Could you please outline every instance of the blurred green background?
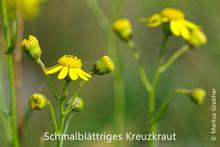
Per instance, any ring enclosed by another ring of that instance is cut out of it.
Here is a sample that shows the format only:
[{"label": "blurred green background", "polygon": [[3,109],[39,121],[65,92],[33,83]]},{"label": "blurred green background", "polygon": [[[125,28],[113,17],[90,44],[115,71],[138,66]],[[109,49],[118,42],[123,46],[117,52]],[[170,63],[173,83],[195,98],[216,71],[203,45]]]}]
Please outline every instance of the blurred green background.
[{"label": "blurred green background", "polygon": [[[212,88],[220,89],[220,29],[220,11],[219,9],[220,1],[216,0],[186,0],[182,1],[172,0],[126,0],[118,18],[125,17],[130,19],[134,27],[134,39],[142,56],[144,64],[151,78],[154,70],[159,50],[159,45],[162,40],[162,34],[160,29],[149,29],[139,22],[140,18],[149,16],[165,7],[173,7],[178,8],[184,11],[188,19],[200,24],[207,35],[208,40],[208,44],[203,47],[192,51],[183,56],[170,70],[163,75],[160,81],[157,96],[157,105],[160,103],[162,98],[170,91],[176,87],[187,88],[201,87],[207,90],[207,98],[203,106],[198,106],[191,102],[189,98],[182,96],[175,96],[170,103],[169,108],[165,116],[160,123],[160,131],[166,133],[171,133],[175,132],[178,140],[169,142],[160,142],[160,147],[215,147],[218,145],[211,142],[210,137],[211,120],[210,99]],[[32,20],[25,21],[24,26],[24,36],[27,37],[30,33],[38,37],[43,52],[42,59],[46,66],[51,66],[55,64],[58,58],[65,54],[72,54],[76,55],[82,59],[84,63],[85,69],[91,67],[96,60],[101,56],[107,54],[106,39],[97,22],[84,0],[48,0],[42,6],[41,12],[39,16]],[[72,120],[70,125],[69,132],[77,131],[98,132],[113,132],[114,128],[113,116],[114,108],[114,103],[112,83],[112,73],[105,76],[96,76],[86,84],[83,88],[80,95],[85,99],[86,107],[82,112],[76,114]],[[125,131],[130,131],[142,133],[146,132],[147,126],[147,95],[138,76],[137,67],[126,45],[118,41],[120,55],[123,65],[123,76],[125,83],[126,94],[125,107]],[[23,90],[23,96],[25,100],[25,110],[28,106],[27,101],[28,96],[35,92],[42,92],[46,94],[50,100],[54,100],[47,86],[46,80],[38,67],[24,55],[22,62]],[[25,131],[27,146],[37,147],[40,143],[40,137],[46,131],[52,131],[50,115],[48,108],[38,112],[33,112],[28,125]],[[64,144],[66,146],[88,147],[114,146],[104,142],[80,141],[69,141]],[[168,56],[184,43],[181,40],[173,37],[168,43],[166,56]],[[100,0],[102,6],[106,15],[110,16],[112,0]],[[126,147],[146,146],[144,142],[132,141],[124,143]],[[57,80],[56,75],[52,76],[56,84],[60,89],[64,83]],[[80,82],[77,81],[72,83],[73,91]],[[54,146],[56,145],[49,141],[44,146]],[[4,143],[4,136],[0,132],[0,141]],[[7,86],[7,80],[3,81]]]}]

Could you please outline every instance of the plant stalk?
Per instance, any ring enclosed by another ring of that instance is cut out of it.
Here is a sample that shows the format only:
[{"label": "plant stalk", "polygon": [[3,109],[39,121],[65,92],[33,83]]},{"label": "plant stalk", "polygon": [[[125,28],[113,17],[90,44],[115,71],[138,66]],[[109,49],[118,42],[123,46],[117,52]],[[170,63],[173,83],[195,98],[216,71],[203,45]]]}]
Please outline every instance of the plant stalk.
[{"label": "plant stalk", "polygon": [[6,5],[6,1],[4,0],[2,0],[2,8],[3,22],[4,32],[6,44],[8,54],[7,57],[8,68],[9,76],[9,81],[10,99],[10,113],[11,125],[13,137],[13,146],[15,147],[19,147],[18,133],[17,131],[16,114],[16,102],[15,85],[15,79],[14,74],[15,76],[14,69],[14,65],[13,52],[14,48],[12,48],[12,44],[11,39],[9,28],[8,18]]}]

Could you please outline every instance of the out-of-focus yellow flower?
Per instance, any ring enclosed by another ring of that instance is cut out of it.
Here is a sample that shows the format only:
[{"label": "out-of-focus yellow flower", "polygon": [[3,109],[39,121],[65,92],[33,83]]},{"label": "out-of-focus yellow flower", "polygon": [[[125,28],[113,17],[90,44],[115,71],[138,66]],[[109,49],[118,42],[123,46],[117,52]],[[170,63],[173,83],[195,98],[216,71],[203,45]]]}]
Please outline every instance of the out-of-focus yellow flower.
[{"label": "out-of-focus yellow flower", "polygon": [[188,41],[189,44],[192,48],[201,46],[207,43],[207,38],[204,32],[200,29],[196,29],[192,31],[190,38]]},{"label": "out-of-focus yellow flower", "polygon": [[206,94],[205,90],[204,90],[200,88],[195,88],[197,89],[193,89],[190,96],[191,96],[191,98],[195,103],[200,105],[204,103],[205,98]]},{"label": "out-of-focus yellow flower", "polygon": [[29,35],[28,39],[24,39],[21,43],[20,45],[22,50],[29,56],[27,57],[29,57],[34,60],[36,60],[40,59],[41,55],[41,49],[38,41],[36,37],[32,35]]},{"label": "out-of-focus yellow flower", "polygon": [[113,29],[121,39],[126,41],[130,39],[131,39],[131,38],[133,34],[132,26],[131,25],[129,20],[127,19],[120,19],[114,22],[112,28],[113,26]]},{"label": "out-of-focus yellow flower", "polygon": [[47,104],[47,99],[45,95],[39,93],[36,93],[32,94],[29,98],[29,106],[30,106],[32,110],[40,110],[44,108]]},{"label": "out-of-focus yellow flower", "polygon": [[193,102],[200,105],[204,103],[205,98],[206,94],[206,91],[205,90],[200,88],[196,88],[191,90],[187,89],[179,89],[179,88],[174,92],[188,96]]},{"label": "out-of-focus yellow flower", "polygon": [[78,78],[79,77],[86,81],[88,81],[89,78],[91,78],[91,75],[87,73],[81,69],[82,65],[82,64],[81,60],[77,57],[72,55],[65,55],[58,60],[58,64],[52,67],[46,69],[45,73],[48,74],[52,74],[57,72],[60,71],[59,76],[58,74],[58,79],[63,80],[61,79],[65,79],[69,74],[70,79],[73,80],[77,80]]},{"label": "out-of-focus yellow flower", "polygon": [[[20,4],[22,11],[23,14],[26,19],[29,19],[37,16],[38,15],[39,15],[41,8],[41,4],[46,0],[20,0],[21,4]],[[6,3],[7,1],[7,5],[9,12],[9,14],[13,16],[12,14],[16,15],[15,14],[15,9],[16,5],[15,4],[15,0],[7,0]]]},{"label": "out-of-focus yellow flower", "polygon": [[35,17],[35,16],[39,15],[41,8],[41,2],[42,4],[43,0],[21,0],[23,1],[22,5],[22,9],[24,16],[24,17],[29,18]]},{"label": "out-of-focus yellow flower", "polygon": [[200,28],[196,25],[196,24],[185,19],[185,17],[184,13],[180,10],[173,8],[165,8],[159,13],[157,13],[153,15],[149,18],[144,18],[143,21],[147,23],[149,27],[157,27],[162,24],[164,23],[169,25],[169,28],[173,35],[180,37],[178,36],[180,36],[187,40],[190,38],[190,34],[192,30]]},{"label": "out-of-focus yellow flower", "polygon": [[98,60],[97,60],[95,65],[94,66],[93,70],[94,74],[102,75],[112,72],[115,68],[114,64],[111,59],[111,58],[107,56],[104,56],[102,57]]}]

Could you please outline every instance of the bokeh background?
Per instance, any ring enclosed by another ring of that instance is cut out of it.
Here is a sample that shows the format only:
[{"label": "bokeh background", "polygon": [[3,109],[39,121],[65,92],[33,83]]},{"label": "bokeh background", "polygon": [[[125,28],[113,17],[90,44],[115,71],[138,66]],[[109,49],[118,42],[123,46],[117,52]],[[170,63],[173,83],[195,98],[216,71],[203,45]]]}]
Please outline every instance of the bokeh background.
[{"label": "bokeh background", "polygon": [[[171,133],[175,132],[178,140],[169,142],[160,142],[159,146],[164,147],[216,147],[218,142],[212,143],[210,139],[211,118],[210,101],[212,88],[220,89],[220,81],[219,77],[220,73],[220,12],[219,8],[220,2],[217,0],[186,0],[182,1],[172,0],[125,0],[118,18],[125,17],[130,19],[134,27],[134,39],[142,56],[144,65],[151,78],[154,70],[159,50],[159,45],[162,40],[162,32],[158,29],[149,29],[139,22],[140,18],[149,16],[165,7],[173,7],[178,8],[184,11],[188,19],[200,24],[207,35],[208,39],[208,44],[201,48],[191,51],[185,55],[163,75],[160,81],[157,96],[157,105],[160,103],[162,98],[170,91],[176,87],[189,88],[200,87],[206,89],[207,93],[207,98],[203,106],[196,106],[189,98],[182,96],[175,96],[170,103],[169,108],[165,116],[160,123],[160,132]],[[73,54],[78,56],[84,61],[85,69],[89,69],[100,56],[107,54],[106,38],[87,4],[85,0],[47,0],[42,6],[39,16],[31,20],[24,21],[24,36],[27,37],[30,33],[38,37],[42,50],[42,59],[47,67],[54,65],[59,57],[65,54]],[[85,85],[80,94],[85,100],[86,106],[82,112],[76,114],[72,120],[70,125],[69,132],[77,131],[98,132],[113,132],[114,128],[114,103],[112,83],[113,79],[111,74],[104,76],[96,76]],[[125,131],[130,131],[144,133],[147,128],[147,94],[144,89],[138,75],[137,67],[127,46],[118,40],[119,48],[119,52],[123,66],[123,78],[125,82]],[[28,96],[35,92],[41,92],[47,95],[50,100],[54,100],[47,85],[45,78],[35,63],[31,61],[25,56],[23,56],[22,65],[22,75],[23,83],[22,92],[24,100],[24,109],[28,109],[27,100]],[[29,122],[25,129],[26,146],[38,147],[40,143],[40,139],[45,131],[52,131],[51,127],[51,117],[47,108],[41,111],[33,112]],[[104,142],[86,141],[70,141],[65,143],[65,146],[89,147],[114,146]],[[168,56],[179,47],[183,44],[181,39],[173,38],[168,41],[166,56]],[[111,6],[113,0],[100,0],[102,6],[106,15],[111,16],[112,7]],[[131,141],[124,143],[126,147],[146,146],[144,142]],[[63,82],[57,80],[56,75],[52,75],[53,78],[58,88],[62,88]],[[0,133],[0,146],[5,143],[3,133]],[[45,142],[45,146],[55,146],[54,142]],[[7,78],[3,78],[3,82],[6,87],[6,92],[8,83]],[[72,89],[76,88],[79,82],[72,83]],[[1,70],[7,70],[4,62]],[[0,126],[0,132],[4,131]],[[5,72],[4,77],[6,77],[7,72]],[[220,120],[217,118],[218,125]]]}]

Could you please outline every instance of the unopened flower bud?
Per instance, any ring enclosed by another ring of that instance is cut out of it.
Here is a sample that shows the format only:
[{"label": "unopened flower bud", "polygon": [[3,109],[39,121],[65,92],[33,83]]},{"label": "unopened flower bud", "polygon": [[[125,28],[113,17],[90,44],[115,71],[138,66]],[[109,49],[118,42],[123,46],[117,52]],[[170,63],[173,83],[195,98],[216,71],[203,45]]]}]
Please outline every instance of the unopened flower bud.
[{"label": "unopened flower bud", "polygon": [[206,44],[207,43],[207,39],[206,36],[203,31],[199,29],[194,29],[196,30],[193,30],[190,37],[188,41],[189,45],[193,48],[201,46]]},{"label": "unopened flower bud", "polygon": [[132,26],[131,25],[128,19],[120,19],[116,21],[113,23],[113,31],[115,31],[120,38],[125,41],[127,41],[131,39],[133,34]]},{"label": "unopened flower bud", "polygon": [[112,72],[115,68],[114,64],[111,59],[111,58],[107,56],[104,56],[102,57],[98,60],[97,60],[95,65],[94,66],[93,70],[94,74],[102,75]]},{"label": "unopened flower bud", "polygon": [[32,94],[29,98],[29,105],[32,110],[40,110],[44,108],[47,104],[47,99],[45,95],[39,93],[36,93]]},{"label": "unopened flower bud", "polygon": [[84,100],[82,98],[78,97],[76,97],[73,102],[73,111],[77,112],[81,112],[79,111],[83,110],[84,106]]},{"label": "unopened flower bud", "polygon": [[206,94],[205,90],[204,90],[200,88],[196,88],[192,90],[184,89],[176,89],[176,93],[182,94],[187,96],[190,97],[193,102],[200,105],[203,104],[203,103],[205,99]]},{"label": "unopened flower bud", "polygon": [[205,99],[206,93],[204,89],[196,88],[197,89],[193,89],[191,93],[191,98],[195,103],[200,105],[203,104],[203,103]]},{"label": "unopened flower bud", "polygon": [[29,35],[28,39],[25,39],[21,42],[21,46],[20,44],[22,50],[27,54],[27,56],[33,60],[39,60],[41,56],[41,49],[38,42],[37,38],[31,35]]}]

